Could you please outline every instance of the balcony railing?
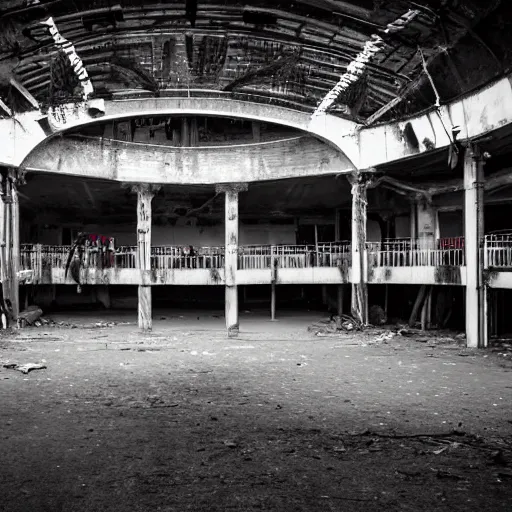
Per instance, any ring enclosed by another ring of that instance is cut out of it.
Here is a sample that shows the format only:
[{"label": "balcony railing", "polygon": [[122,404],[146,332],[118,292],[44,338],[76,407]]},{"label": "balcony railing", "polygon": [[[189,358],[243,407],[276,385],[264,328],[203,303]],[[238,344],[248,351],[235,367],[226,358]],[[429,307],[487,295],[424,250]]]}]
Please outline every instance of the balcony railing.
[{"label": "balcony railing", "polygon": [[161,269],[165,270],[176,269],[219,269],[224,267],[224,255],[225,257],[224,247],[186,247],[163,246],[159,247],[152,247],[151,254],[151,264],[153,269]]},{"label": "balcony railing", "polygon": [[[315,245],[249,245],[239,247],[238,268],[248,270],[278,268],[282,269],[324,267],[349,267],[351,263],[351,246],[349,242],[334,242]],[[369,265],[382,267],[465,266],[465,246],[463,237],[433,240],[387,239],[380,242],[370,242],[366,245]],[[224,267],[225,257],[224,247],[193,247],[160,246],[151,248],[151,269],[172,270],[203,269],[220,269]],[[21,245],[20,260],[20,270],[32,270],[35,278],[34,283],[38,281],[44,273],[54,269],[64,269],[72,246],[45,246],[38,244],[30,245]],[[83,267],[99,269],[113,267],[119,269],[137,269],[137,246],[120,246],[113,252],[102,253],[89,249],[83,250],[82,259]],[[483,253],[486,268],[512,269],[512,232],[486,235]]]},{"label": "balcony railing", "polygon": [[399,267],[422,266],[465,266],[464,237],[457,237],[455,238],[444,238],[436,240],[432,239],[386,239],[381,242],[370,242],[367,244],[368,256],[370,264],[379,267]]},{"label": "balcony railing", "polygon": [[512,232],[504,233],[486,235],[485,240],[485,268],[495,268],[512,269]]},{"label": "balcony railing", "polygon": [[239,248],[238,268],[245,270],[279,268],[302,268],[348,266],[350,265],[351,251],[349,242],[334,242],[332,243],[322,243],[317,246],[313,245],[265,245],[243,246]]}]

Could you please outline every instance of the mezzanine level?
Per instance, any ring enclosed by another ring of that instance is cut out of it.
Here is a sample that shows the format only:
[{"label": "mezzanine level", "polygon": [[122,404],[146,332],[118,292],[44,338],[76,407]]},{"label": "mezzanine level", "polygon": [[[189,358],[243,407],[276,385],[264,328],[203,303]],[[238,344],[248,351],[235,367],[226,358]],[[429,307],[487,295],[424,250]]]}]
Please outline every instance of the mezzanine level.
[{"label": "mezzanine level", "polygon": [[[79,271],[81,284],[184,285],[224,285],[225,247],[191,247],[163,246],[151,247],[151,270],[143,272],[137,268],[137,246],[120,246],[113,251],[98,252],[85,247],[80,255],[76,251],[72,258],[80,261]],[[351,282],[351,269],[352,251],[350,242],[333,242],[314,245],[252,245],[239,247],[236,282],[241,285],[272,284],[342,284]],[[391,239],[366,243],[366,281],[371,284],[440,284],[465,285],[466,275],[464,237],[434,239]],[[21,270],[32,275],[27,282],[35,284],[76,284],[69,271],[65,276],[66,265],[72,246],[45,246],[36,244],[21,246]],[[512,288],[512,233],[486,235],[482,249],[483,264],[487,274],[489,287]]]}]

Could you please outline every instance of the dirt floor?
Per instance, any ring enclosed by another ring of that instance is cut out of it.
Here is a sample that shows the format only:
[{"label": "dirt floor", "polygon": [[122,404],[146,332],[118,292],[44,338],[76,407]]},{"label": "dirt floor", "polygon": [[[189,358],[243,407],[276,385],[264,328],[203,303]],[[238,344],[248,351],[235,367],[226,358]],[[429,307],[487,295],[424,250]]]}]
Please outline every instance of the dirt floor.
[{"label": "dirt floor", "polygon": [[[443,337],[424,339],[380,336],[383,331],[318,337],[306,330],[318,315],[288,315],[275,323],[256,313],[242,315],[240,337],[227,340],[221,312],[157,313],[152,334],[138,333],[134,314],[93,313],[53,317],[76,325],[29,328],[0,337],[0,510],[5,512],[210,511],[473,511],[511,511],[512,502],[512,351],[469,351],[454,339]],[[25,374],[2,366],[9,363],[43,363],[47,368]]]}]

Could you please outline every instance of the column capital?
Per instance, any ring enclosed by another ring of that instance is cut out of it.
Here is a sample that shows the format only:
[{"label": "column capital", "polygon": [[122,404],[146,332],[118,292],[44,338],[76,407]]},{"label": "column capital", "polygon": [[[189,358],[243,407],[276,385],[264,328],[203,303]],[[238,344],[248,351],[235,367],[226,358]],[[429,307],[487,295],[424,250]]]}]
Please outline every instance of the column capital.
[{"label": "column capital", "polygon": [[123,183],[121,188],[129,189],[131,193],[150,196],[152,197],[158,193],[162,186],[158,184],[140,183]]},{"label": "column capital", "polygon": [[21,186],[26,184],[25,178],[26,174],[26,170],[13,168],[1,167],[0,170],[0,193],[2,200],[6,203],[11,203],[13,199],[13,193]]},{"label": "column capital", "polygon": [[233,192],[237,193],[244,192],[248,190],[248,183],[220,183],[215,185],[215,190],[217,194],[222,193]]},{"label": "column capital", "polygon": [[355,170],[347,174],[346,175],[349,182],[352,186],[358,185],[365,186],[369,186],[374,179],[378,169],[372,168],[360,170]]}]

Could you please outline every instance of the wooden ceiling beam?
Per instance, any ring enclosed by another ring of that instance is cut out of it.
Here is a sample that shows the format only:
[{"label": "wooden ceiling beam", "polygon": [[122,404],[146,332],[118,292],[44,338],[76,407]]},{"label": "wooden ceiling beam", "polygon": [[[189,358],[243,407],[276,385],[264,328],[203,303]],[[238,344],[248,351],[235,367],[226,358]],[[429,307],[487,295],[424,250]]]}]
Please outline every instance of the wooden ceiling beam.
[{"label": "wooden ceiling beam", "polygon": [[40,108],[39,103],[25,87],[12,78],[8,81],[12,87],[17,90],[20,95],[35,109],[37,110]]}]

